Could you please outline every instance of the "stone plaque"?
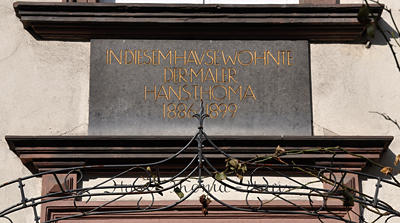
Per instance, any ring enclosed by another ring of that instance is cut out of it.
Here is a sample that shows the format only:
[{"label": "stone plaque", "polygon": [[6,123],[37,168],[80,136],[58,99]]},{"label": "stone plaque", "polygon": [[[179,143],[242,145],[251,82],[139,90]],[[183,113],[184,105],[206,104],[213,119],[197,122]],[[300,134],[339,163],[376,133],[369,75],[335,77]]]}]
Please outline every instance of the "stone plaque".
[{"label": "stone plaque", "polygon": [[200,109],[200,99],[204,101],[205,111],[211,116],[204,121],[204,130],[209,135],[312,135],[311,112],[309,49],[308,41],[220,41],[186,40],[91,40],[89,134],[97,135],[194,135],[197,131],[197,119],[190,117]]}]

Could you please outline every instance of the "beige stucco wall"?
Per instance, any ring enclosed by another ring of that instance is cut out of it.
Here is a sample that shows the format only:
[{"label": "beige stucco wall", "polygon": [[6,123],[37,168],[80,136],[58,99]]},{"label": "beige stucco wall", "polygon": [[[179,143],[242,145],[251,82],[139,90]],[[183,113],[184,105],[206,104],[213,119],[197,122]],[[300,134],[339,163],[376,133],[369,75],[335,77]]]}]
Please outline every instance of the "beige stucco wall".
[{"label": "beige stucco wall", "polygon": [[[13,0],[1,0],[0,5],[0,89],[0,183],[30,174],[15,154],[10,151],[4,139],[4,135],[87,135],[89,88],[89,42],[37,41],[23,28],[12,7]],[[400,73],[396,67],[389,48],[380,38],[371,41],[373,45],[369,49],[361,44],[311,44],[311,61],[313,114],[315,135],[394,135],[395,139],[381,161],[385,165],[393,165],[395,154],[400,154],[400,130],[393,124],[378,115],[368,111],[376,111],[386,113],[395,119],[400,119]],[[17,190],[0,190],[0,210],[20,200]],[[395,17],[400,21],[400,0],[384,0],[385,4],[392,9]],[[400,209],[400,196],[393,196],[394,191],[381,191],[382,198],[390,200]],[[18,214],[13,222],[34,222],[30,209],[24,214]],[[34,179],[28,192],[28,197],[40,193],[40,179]],[[364,191],[372,193],[375,182],[364,182]],[[346,0],[341,3],[361,3],[361,1],[352,1]],[[391,26],[387,13],[383,13],[385,19]],[[369,168],[368,173],[381,174]],[[399,54],[399,47],[394,47]]]},{"label": "beige stucco wall", "polygon": [[[350,44],[311,44],[312,99],[313,103],[314,135],[391,135],[396,137],[390,146],[390,150],[383,155],[380,161],[384,166],[394,166],[395,155],[400,154],[400,130],[392,123],[386,120],[382,116],[369,112],[374,111],[385,113],[394,119],[400,120],[400,73],[396,66],[390,49],[378,32],[375,39],[370,39],[372,44],[368,50],[364,45]],[[380,199],[387,201],[399,210],[400,202],[399,190],[392,187],[379,192]],[[400,1],[396,0],[383,1],[392,11],[396,21],[400,23]],[[363,191],[368,194],[374,195],[376,181],[363,181]],[[369,167],[365,172],[385,177],[378,168]],[[384,12],[382,17],[389,25],[393,26],[388,14]],[[369,222],[375,218],[369,213],[366,217]],[[395,46],[395,52],[400,53],[399,47]],[[360,3],[360,1],[345,1],[351,3]],[[391,222],[398,222],[398,218],[390,221]],[[387,30],[392,30],[383,23]],[[391,43],[396,44],[392,38]]]},{"label": "beige stucco wall", "polygon": [[[0,165],[0,179],[1,183],[31,174],[21,163],[18,157],[10,151],[4,139],[4,135],[69,135],[76,134],[83,135],[87,134],[88,114],[89,64],[89,43],[49,41],[37,41],[24,29],[15,14],[13,7],[14,0],[0,0],[0,7],[0,60]],[[17,187],[12,190],[0,190],[0,210],[21,200]],[[40,178],[26,183],[29,197],[40,194],[41,184]],[[15,215],[14,222],[33,222],[32,209]],[[0,222],[6,222],[3,218]]]}]

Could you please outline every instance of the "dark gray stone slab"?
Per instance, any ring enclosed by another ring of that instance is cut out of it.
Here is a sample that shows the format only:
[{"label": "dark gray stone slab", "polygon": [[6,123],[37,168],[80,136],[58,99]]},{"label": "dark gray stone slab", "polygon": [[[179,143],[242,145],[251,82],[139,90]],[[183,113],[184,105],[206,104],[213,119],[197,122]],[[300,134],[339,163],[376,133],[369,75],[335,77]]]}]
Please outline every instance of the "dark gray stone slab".
[{"label": "dark gray stone slab", "polygon": [[197,120],[188,116],[199,110],[200,98],[204,100],[208,112],[212,118],[205,119],[204,130],[209,135],[312,135],[309,54],[309,46],[307,41],[235,41],[161,40],[91,40],[91,53],[89,134],[98,135],[192,135],[197,132]]}]

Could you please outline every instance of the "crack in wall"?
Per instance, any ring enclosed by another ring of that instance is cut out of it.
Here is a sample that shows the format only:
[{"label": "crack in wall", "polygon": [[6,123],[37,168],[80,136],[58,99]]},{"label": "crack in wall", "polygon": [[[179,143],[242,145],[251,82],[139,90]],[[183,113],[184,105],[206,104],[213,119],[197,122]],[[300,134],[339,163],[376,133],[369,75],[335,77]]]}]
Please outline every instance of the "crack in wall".
[{"label": "crack in wall", "polygon": [[88,124],[87,123],[83,123],[69,130],[64,132],[64,133],[59,134],[62,135],[66,135],[74,131],[79,128],[84,127],[82,126],[87,126],[88,128]]},{"label": "crack in wall", "polygon": [[314,122],[313,124],[316,126],[317,126],[322,129],[323,133],[323,135],[328,136],[339,136],[339,134],[337,134],[337,133],[322,126]]}]

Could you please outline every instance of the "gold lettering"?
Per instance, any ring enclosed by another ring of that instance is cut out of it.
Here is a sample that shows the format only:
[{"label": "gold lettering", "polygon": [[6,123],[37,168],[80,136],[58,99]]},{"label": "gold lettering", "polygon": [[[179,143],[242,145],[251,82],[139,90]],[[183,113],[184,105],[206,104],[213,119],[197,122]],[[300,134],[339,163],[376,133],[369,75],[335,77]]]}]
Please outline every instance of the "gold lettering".
[{"label": "gold lettering", "polygon": [[148,50],[144,50],[143,54],[144,54],[145,57],[149,58],[149,62],[148,63],[144,62],[144,64],[148,65],[152,63],[152,58],[150,56],[146,55],[146,52],[148,52]]},{"label": "gold lettering", "polygon": [[[212,90],[212,97],[217,100],[221,100],[225,99],[227,95],[227,91],[225,87],[221,85],[217,85],[213,87]],[[214,96],[214,90],[218,87],[220,87],[224,89],[225,93],[223,97],[222,98],[218,98]]]},{"label": "gold lettering", "polygon": [[224,61],[224,65],[226,65],[228,63],[229,59],[233,65],[235,65],[237,57],[237,51],[235,51],[235,56],[233,60],[232,57],[229,55],[228,55],[226,60],[225,61],[225,56],[223,51],[221,51],[223,60]]},{"label": "gold lettering", "polygon": [[[236,84],[237,82],[232,76],[234,76],[236,74],[236,70],[233,68],[229,68],[228,70],[228,74],[229,78],[228,81],[230,84],[231,80],[232,79]],[[234,72],[231,76],[231,71],[232,69]]]},{"label": "gold lettering", "polygon": [[109,50],[106,50],[106,64],[109,64],[109,59],[108,61],[109,55]]},{"label": "gold lettering", "polygon": [[172,54],[170,49],[167,54],[164,56],[161,51],[158,51],[158,64],[160,64],[160,58],[162,57],[163,59],[167,59],[167,58],[169,54],[170,60],[170,66],[172,63]]},{"label": "gold lettering", "polygon": [[[201,82],[205,82],[207,80],[212,80],[215,84],[215,80],[212,72],[210,68],[208,68],[208,69],[205,76],[204,77],[203,81]],[[211,78],[207,78],[207,77],[210,72]]]},{"label": "gold lettering", "polygon": [[174,93],[178,100],[181,100],[181,87],[179,84],[178,88],[178,92],[179,94],[176,93],[174,89],[173,91],[173,89],[169,84],[168,89],[168,98],[172,99],[171,98],[171,91]]},{"label": "gold lettering", "polygon": [[144,57],[140,56],[140,52],[144,51],[142,50],[138,50],[137,61],[137,63],[138,65],[142,65],[142,63],[140,63],[140,59]]},{"label": "gold lettering", "polygon": [[221,77],[222,75],[222,81],[223,83],[227,83],[227,81],[225,81],[225,77],[229,75],[225,74],[225,70],[228,68],[222,68],[222,72]]},{"label": "gold lettering", "polygon": [[[248,86],[244,95],[242,99],[243,100],[247,97],[253,97],[255,101],[256,99],[256,98],[250,86]],[[249,95],[247,94],[250,89],[250,93],[252,94]]]},{"label": "gold lettering", "polygon": [[[165,97],[167,101],[168,99],[169,101],[169,98],[165,90],[163,85],[161,85],[160,89],[157,96],[157,100],[159,97]],[[161,94],[161,89],[163,92],[163,94]]]},{"label": "gold lettering", "polygon": [[177,60],[178,58],[183,59],[184,64],[186,65],[186,50],[184,50],[184,55],[182,56],[177,56],[177,53],[175,49],[174,53],[175,57],[174,55],[175,65],[177,64]]},{"label": "gold lettering", "polygon": [[[134,59],[134,55],[132,51],[130,50],[125,50],[125,64],[127,65],[132,63]],[[127,62],[128,52],[131,54],[132,58],[130,62]]]},{"label": "gold lettering", "polygon": [[263,59],[264,61],[264,65],[266,65],[267,55],[266,56],[266,51],[262,51],[264,52],[264,56],[262,57],[257,57],[256,55],[256,51],[254,51],[254,55],[255,59],[254,61],[254,65],[256,65],[257,58],[258,59]]},{"label": "gold lettering", "polygon": [[205,93],[209,94],[209,100],[211,100],[211,86],[209,86],[209,91],[203,91],[202,86],[200,86],[200,99],[204,99],[202,97],[202,95]]},{"label": "gold lettering", "polygon": [[193,78],[192,74],[196,75],[194,76],[196,77],[200,75],[201,72],[201,81],[203,78],[203,68],[199,68],[201,69],[196,73],[193,69],[194,68],[190,68],[190,82],[193,82]]},{"label": "gold lettering", "polygon": [[194,87],[195,99],[196,101],[197,99],[197,87],[199,87],[199,85],[191,85]]},{"label": "gold lettering", "polygon": [[[195,58],[195,56],[193,52],[194,51],[190,51],[190,53],[185,64],[188,64],[188,62],[195,62],[196,65],[198,65],[198,63],[196,59],[197,55],[197,53]],[[192,55],[193,59],[191,61],[190,58]]]},{"label": "gold lettering", "polygon": [[[187,74],[187,70],[184,68],[179,68],[179,84],[183,78],[183,81],[188,82],[182,77],[185,76]],[[181,71],[184,70],[184,72],[182,75]]]},{"label": "gold lettering", "polygon": [[184,85],[182,88],[183,91],[188,94],[188,97],[186,98],[182,97],[183,100],[189,100],[191,97],[191,93],[184,88],[189,86],[188,85]]},{"label": "gold lettering", "polygon": [[110,50],[110,65],[111,63],[111,53],[120,65],[121,63],[122,65],[122,50],[120,50],[120,56],[119,60],[112,50]]},{"label": "gold lettering", "polygon": [[209,52],[211,52],[211,50],[207,50],[206,53],[206,54],[211,60],[211,62],[209,63],[204,63],[207,65],[212,65],[213,63],[213,57],[209,55]]},{"label": "gold lettering", "polygon": [[201,65],[206,52],[206,50],[205,52],[204,50],[202,55],[201,62],[199,59],[196,51],[194,51],[196,57],[198,62],[198,65]]},{"label": "gold lettering", "polygon": [[[253,56],[251,52],[246,50],[242,51],[240,51],[238,55],[238,62],[242,65],[250,65],[253,61]],[[249,63],[242,63],[240,60],[240,56],[243,52],[247,52],[251,57],[251,59]]]},{"label": "gold lettering", "polygon": [[215,83],[221,83],[221,81],[218,81],[218,70],[216,67],[215,72]]},{"label": "gold lettering", "polygon": [[285,51],[281,51],[282,53],[282,65],[285,65]]},{"label": "gold lettering", "polygon": [[[166,83],[171,81],[173,77],[173,71],[169,68],[164,68],[164,82]],[[167,73],[166,75],[167,71],[168,69],[171,73],[171,77],[168,81],[167,78]]]},{"label": "gold lettering", "polygon": [[[177,70],[179,69],[177,68],[173,68],[173,75],[174,83],[178,83],[179,82],[179,78]],[[178,81],[177,79],[178,77]]]},{"label": "gold lettering", "polygon": [[293,51],[287,51],[287,64],[290,65],[294,65],[290,63],[290,59],[292,59],[292,57],[290,57],[290,53]]},{"label": "gold lettering", "polygon": [[217,57],[216,54],[216,53],[220,51],[216,50],[214,50],[214,65],[219,65],[217,62],[217,58],[219,58],[221,57]]},{"label": "gold lettering", "polygon": [[136,50],[134,51],[135,57],[135,66],[137,63],[137,51]]},{"label": "gold lettering", "polygon": [[279,60],[280,57],[278,56],[280,55],[278,50],[277,52],[278,58],[278,60],[275,59],[269,51],[267,51],[267,63],[269,66],[269,59],[268,55],[270,55],[273,60],[278,64],[276,65],[280,65],[280,58]]},{"label": "gold lettering", "polygon": [[154,85],[154,91],[147,91],[147,87],[145,84],[145,100],[147,100],[146,95],[148,93],[153,93],[154,95],[154,100],[158,99],[156,97],[156,85]]},{"label": "gold lettering", "polygon": [[231,100],[230,95],[230,91],[232,91],[235,95],[239,90],[239,100],[241,100],[242,91],[242,87],[240,85],[236,90],[235,92],[234,89],[230,86],[228,86],[228,100]]},{"label": "gold lettering", "polygon": [[155,51],[156,53],[159,51],[157,50],[152,50],[152,57],[153,65],[158,65],[156,62],[157,55],[156,56]]}]

